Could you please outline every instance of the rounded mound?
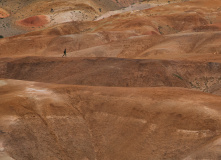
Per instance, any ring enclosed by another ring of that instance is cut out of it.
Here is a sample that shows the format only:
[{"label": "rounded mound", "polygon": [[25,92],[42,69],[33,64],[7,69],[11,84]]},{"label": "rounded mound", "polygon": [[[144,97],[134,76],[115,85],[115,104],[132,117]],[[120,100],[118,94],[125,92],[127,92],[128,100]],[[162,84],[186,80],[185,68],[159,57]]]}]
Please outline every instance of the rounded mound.
[{"label": "rounded mound", "polygon": [[36,16],[31,17],[18,21],[17,20],[17,24],[24,27],[42,27],[49,23],[49,20],[47,16],[43,15],[38,15]]},{"label": "rounded mound", "polygon": [[0,18],[5,18],[10,16],[10,14],[5,10],[1,8],[0,9]]}]

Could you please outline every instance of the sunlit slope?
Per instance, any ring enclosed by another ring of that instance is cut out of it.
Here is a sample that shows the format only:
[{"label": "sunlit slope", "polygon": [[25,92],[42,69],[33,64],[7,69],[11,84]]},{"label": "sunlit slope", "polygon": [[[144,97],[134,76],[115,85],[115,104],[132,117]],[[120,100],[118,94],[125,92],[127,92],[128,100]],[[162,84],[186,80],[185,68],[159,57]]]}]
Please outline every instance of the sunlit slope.
[{"label": "sunlit slope", "polygon": [[[181,159],[190,156],[205,146],[217,141],[220,136],[221,127],[220,110],[221,100],[219,96],[178,88],[125,88],[87,87],[45,84],[31,82],[7,80],[0,80],[1,87],[0,94],[3,99],[0,103],[1,124],[1,135],[2,151],[7,152],[13,159],[29,159],[34,156],[37,159],[99,159],[132,159]],[[220,156],[220,152],[214,150],[207,156],[203,156],[212,159]]]},{"label": "sunlit slope", "polygon": [[0,31],[3,36],[6,37],[28,32],[38,30],[58,24],[66,22],[75,21],[91,21],[95,19],[108,11],[118,10],[122,8],[127,7],[134,4],[140,2],[137,0],[128,0],[124,1],[106,0],[87,0],[83,1],[79,0],[31,0],[27,1],[23,0],[19,0],[15,1],[2,1],[0,4],[0,18],[3,18],[0,23]]},{"label": "sunlit slope", "polygon": [[[196,0],[187,2],[174,3],[145,10],[121,13],[99,21],[81,22],[70,22],[64,23],[26,34],[0,40],[1,49],[0,54],[1,57],[14,56],[55,56],[60,56],[66,47],[68,51],[68,56],[75,57],[114,57],[127,58],[150,59],[168,59],[181,60],[179,59],[194,60],[221,61],[219,42],[220,44],[219,6],[220,1],[215,1],[207,4],[204,0]],[[40,17],[34,17],[38,23]],[[33,21],[29,18],[27,22]]]}]

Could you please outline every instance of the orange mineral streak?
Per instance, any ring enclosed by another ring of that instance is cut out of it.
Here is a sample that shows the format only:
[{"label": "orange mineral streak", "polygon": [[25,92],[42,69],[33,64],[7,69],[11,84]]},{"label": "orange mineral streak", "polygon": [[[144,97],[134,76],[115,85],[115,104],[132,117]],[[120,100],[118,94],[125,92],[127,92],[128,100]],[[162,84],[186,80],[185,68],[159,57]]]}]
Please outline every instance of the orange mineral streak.
[{"label": "orange mineral streak", "polygon": [[0,8],[0,18],[5,18],[10,16],[10,14],[6,11],[4,9]]}]

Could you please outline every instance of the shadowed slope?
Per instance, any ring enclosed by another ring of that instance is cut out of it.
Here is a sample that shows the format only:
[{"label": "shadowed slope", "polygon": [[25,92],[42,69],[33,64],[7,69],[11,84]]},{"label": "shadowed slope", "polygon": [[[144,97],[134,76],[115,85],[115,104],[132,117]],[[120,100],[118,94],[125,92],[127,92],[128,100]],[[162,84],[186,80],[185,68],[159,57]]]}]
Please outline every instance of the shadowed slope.
[{"label": "shadowed slope", "polygon": [[2,78],[26,80],[54,83],[73,84],[80,85],[103,86],[135,87],[154,87],[161,86],[178,87],[193,88],[201,90],[205,92],[214,92],[220,95],[221,75],[221,67],[220,63],[207,62],[181,61],[146,60],[123,59],[111,58],[56,58],[34,57],[29,57],[25,58],[4,60],[0,65],[1,69],[0,77]]}]

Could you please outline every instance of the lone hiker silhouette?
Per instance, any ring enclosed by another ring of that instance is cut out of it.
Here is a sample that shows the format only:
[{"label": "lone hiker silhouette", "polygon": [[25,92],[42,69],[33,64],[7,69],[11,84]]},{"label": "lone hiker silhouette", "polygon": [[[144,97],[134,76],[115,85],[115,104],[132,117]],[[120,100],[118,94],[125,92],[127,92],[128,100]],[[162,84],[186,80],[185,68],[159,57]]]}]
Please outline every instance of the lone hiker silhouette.
[{"label": "lone hiker silhouette", "polygon": [[62,57],[64,57],[65,56],[66,58],[66,49],[65,47],[64,53]]}]

